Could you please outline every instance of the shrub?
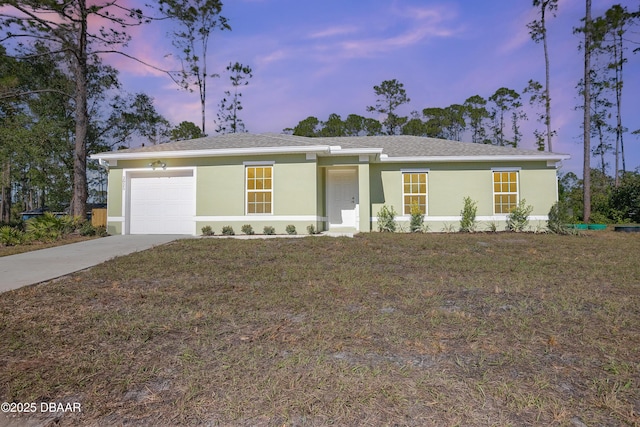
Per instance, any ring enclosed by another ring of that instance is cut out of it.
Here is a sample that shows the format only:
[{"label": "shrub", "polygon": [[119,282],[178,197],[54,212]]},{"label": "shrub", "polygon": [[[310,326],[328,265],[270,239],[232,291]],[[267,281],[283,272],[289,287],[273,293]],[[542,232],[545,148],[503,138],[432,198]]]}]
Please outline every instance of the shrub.
[{"label": "shrub", "polygon": [[263,229],[263,234],[268,235],[275,235],[275,228],[272,226],[265,226]]},{"label": "shrub", "polygon": [[567,208],[564,202],[558,201],[551,208],[548,214],[547,228],[548,228],[550,232],[558,234],[568,234],[569,228],[568,230],[567,225],[571,220]]},{"label": "shrub", "polygon": [[25,233],[18,229],[7,225],[0,227],[0,244],[6,246],[14,246],[23,243],[26,239]]},{"label": "shrub", "polygon": [[397,214],[392,205],[390,209],[384,204],[378,213],[377,219],[378,229],[381,232],[395,232],[397,228],[397,223],[395,219]]},{"label": "shrub", "polygon": [[290,224],[291,225],[287,225],[285,231],[290,235],[297,235],[296,227],[295,226]]},{"label": "shrub", "polygon": [[419,204],[414,202],[411,206],[410,215],[411,213],[410,226],[410,232],[423,232],[424,228],[424,215],[421,210]]},{"label": "shrub", "polygon": [[493,221],[488,224],[487,231],[493,232],[497,232],[497,224]]},{"label": "shrub", "polygon": [[96,234],[97,236],[102,237],[107,237],[108,235],[107,229],[106,226],[97,226],[96,228],[95,226]]},{"label": "shrub", "polygon": [[255,233],[251,225],[250,224],[246,224],[241,227],[241,230],[244,234],[249,235],[254,235]]},{"label": "shrub", "polygon": [[515,208],[513,208],[507,217],[507,226],[508,230],[518,232],[522,232],[527,226],[529,222],[528,218],[533,209],[533,207],[529,205],[526,205],[526,200],[522,199]]},{"label": "shrub", "polygon": [[72,228],[73,220],[70,216],[56,217],[52,212],[46,212],[42,215],[31,219],[27,221],[27,231],[35,240],[48,241],[58,240],[68,233]]},{"label": "shrub", "polygon": [[207,236],[211,236],[215,234],[215,232],[213,231],[211,226],[207,225],[207,226],[202,227],[201,232],[202,230],[202,235]]},{"label": "shrub", "polygon": [[95,236],[96,234],[96,229],[90,222],[86,221],[80,226],[79,231],[80,235],[85,236]]},{"label": "shrub", "polygon": [[309,224],[311,225],[307,226],[307,231],[309,235],[313,235],[318,233],[317,232],[314,225],[313,224]]},{"label": "shrub", "polygon": [[233,226],[223,226],[222,230],[222,234],[227,236],[231,236],[235,235],[235,233],[232,227]]},{"label": "shrub", "polygon": [[469,197],[464,197],[464,204],[463,208],[461,212],[460,229],[461,232],[474,232],[477,226],[476,222],[477,206],[476,202]]}]

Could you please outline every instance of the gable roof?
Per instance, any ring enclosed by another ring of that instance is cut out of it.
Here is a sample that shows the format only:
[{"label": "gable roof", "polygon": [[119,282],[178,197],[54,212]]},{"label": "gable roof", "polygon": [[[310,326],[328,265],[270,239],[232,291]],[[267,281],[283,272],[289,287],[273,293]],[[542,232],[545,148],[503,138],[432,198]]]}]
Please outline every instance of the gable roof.
[{"label": "gable roof", "polygon": [[432,162],[455,161],[492,161],[501,160],[546,161],[555,162],[568,159],[570,155],[506,147],[446,140],[434,138],[401,135],[393,136],[327,137],[314,138],[280,134],[260,134],[236,133],[232,134],[219,135],[149,146],[95,154],[90,158],[104,160],[118,160],[156,158],[228,156],[233,155],[290,153],[313,153],[320,156],[353,155],[363,155],[376,156],[376,160],[382,162],[397,162],[428,161]]}]

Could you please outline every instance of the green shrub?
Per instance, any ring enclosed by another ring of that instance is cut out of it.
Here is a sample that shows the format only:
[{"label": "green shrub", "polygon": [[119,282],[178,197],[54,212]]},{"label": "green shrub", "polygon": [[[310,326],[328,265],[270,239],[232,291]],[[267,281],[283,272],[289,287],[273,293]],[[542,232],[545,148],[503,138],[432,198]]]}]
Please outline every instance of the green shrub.
[{"label": "green shrub", "polygon": [[107,229],[106,226],[97,226],[96,228],[95,226],[96,234],[97,236],[102,237],[107,237],[108,235]]},{"label": "green shrub", "polygon": [[213,236],[215,233],[212,228],[212,227],[208,225],[203,227],[202,226],[201,232],[202,230],[202,235],[207,236]]},{"label": "green shrub", "polygon": [[564,202],[558,201],[551,208],[548,214],[547,228],[548,228],[550,232],[558,234],[568,234],[569,230],[567,225],[571,220],[568,210]]},{"label": "green shrub", "polygon": [[232,227],[233,226],[223,226],[222,230],[222,234],[227,236],[231,236],[235,235],[235,233]]},{"label": "green shrub", "polygon": [[307,231],[309,235],[313,235],[318,233],[317,232],[314,225],[313,224],[309,224],[311,225],[307,226]]},{"label": "green shrub", "polygon": [[297,235],[296,227],[295,226],[290,224],[291,225],[287,225],[285,231],[290,235]]},{"label": "green shrub", "polygon": [[26,238],[25,233],[18,229],[7,225],[0,227],[0,245],[9,246],[13,246],[21,244],[25,242]]},{"label": "green shrub", "polygon": [[265,226],[263,229],[263,234],[268,235],[275,235],[275,228],[272,226]]},{"label": "green shrub", "polygon": [[411,215],[410,222],[410,232],[424,232],[424,214],[417,203],[414,202],[411,206],[410,215]]},{"label": "green shrub", "polygon": [[80,226],[79,231],[80,235],[85,236],[95,236],[96,234],[96,229],[90,222],[86,221]]},{"label": "green shrub", "polygon": [[50,212],[45,212],[43,215],[27,220],[27,233],[29,233],[33,239],[41,241],[52,241],[60,239],[70,232],[73,228],[73,218],[68,216],[58,217],[54,214]]},{"label": "green shrub", "polygon": [[461,212],[460,229],[461,232],[474,232],[477,225],[476,221],[477,207],[477,203],[469,197],[464,197],[464,204],[463,208]]},{"label": "green shrub", "polygon": [[384,204],[378,213],[377,220],[378,230],[381,232],[395,232],[397,228],[397,223],[395,219],[397,214],[392,205],[390,209]]},{"label": "green shrub", "polygon": [[489,223],[487,227],[487,231],[492,232],[497,232],[497,224],[493,221]]},{"label": "green shrub", "polygon": [[533,207],[529,205],[526,205],[526,200],[522,199],[515,208],[513,208],[507,217],[507,229],[511,231],[520,232],[524,231],[527,226],[529,222],[528,218],[530,214],[533,210]]},{"label": "green shrub", "polygon": [[254,235],[255,233],[251,225],[250,224],[246,224],[241,227],[242,234],[243,233],[247,235]]},{"label": "green shrub", "polygon": [[610,218],[606,215],[600,212],[593,212],[590,216],[589,221],[590,219],[590,223],[595,224],[608,224],[612,222]]}]

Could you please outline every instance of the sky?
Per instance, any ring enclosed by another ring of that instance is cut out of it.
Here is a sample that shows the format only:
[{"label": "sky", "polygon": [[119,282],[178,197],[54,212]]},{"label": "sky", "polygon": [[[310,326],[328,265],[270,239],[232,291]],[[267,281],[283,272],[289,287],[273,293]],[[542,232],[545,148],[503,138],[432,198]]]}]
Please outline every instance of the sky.
[{"label": "sky", "polygon": [[[404,115],[430,107],[445,107],[477,94],[487,98],[502,86],[521,93],[530,79],[544,82],[544,47],[531,41],[526,24],[538,17],[531,0],[305,0],[225,0],[222,13],[228,20],[233,30],[213,32],[210,41],[208,69],[223,76],[210,80],[207,87],[207,134],[215,134],[218,103],[230,84],[224,70],[229,63],[238,61],[253,68],[253,77],[242,91],[243,109],[240,116],[251,133],[280,132],[311,115],[325,121],[332,112],[345,119],[351,113],[373,118],[365,109],[377,101],[373,87],[385,80],[397,79],[403,84],[411,101],[398,111]],[[552,127],[558,132],[553,144],[554,152],[570,154],[572,158],[563,162],[562,171],[582,175],[582,110],[575,108],[583,104],[575,87],[583,75],[583,54],[577,49],[583,37],[572,33],[585,13],[584,0],[560,0],[556,17],[547,17],[551,79]],[[124,89],[133,92],[143,91],[153,97],[158,111],[174,124],[187,120],[200,124],[199,93],[183,91],[166,75],[122,57],[112,56],[105,60],[119,69]],[[176,69],[178,62],[171,41],[169,24],[163,21],[134,29],[127,52],[161,68]],[[632,131],[640,128],[640,53],[632,54],[633,47],[626,52],[628,60],[624,70],[623,124]],[[627,171],[640,167],[640,135],[624,134]],[[542,129],[525,95],[524,102],[529,119],[522,127],[524,136],[521,148],[534,149],[533,129]],[[640,0],[593,0],[592,13],[595,18],[614,4],[620,4],[634,11],[640,8]],[[640,26],[632,37],[640,41]],[[598,159],[591,158],[592,167],[599,166]],[[613,154],[606,159],[613,165]]]}]

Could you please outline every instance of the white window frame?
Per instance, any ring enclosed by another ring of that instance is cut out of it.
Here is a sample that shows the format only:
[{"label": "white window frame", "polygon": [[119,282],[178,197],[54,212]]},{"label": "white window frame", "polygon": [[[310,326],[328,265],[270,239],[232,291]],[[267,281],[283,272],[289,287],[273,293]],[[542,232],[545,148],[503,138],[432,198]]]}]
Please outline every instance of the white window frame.
[{"label": "white window frame", "polygon": [[510,195],[514,193],[510,191],[506,192],[501,191],[497,192],[495,190],[495,183],[494,174],[497,173],[508,172],[506,173],[516,172],[516,193],[515,191],[516,199],[516,206],[520,201],[520,174],[521,168],[517,167],[501,167],[497,168],[491,168],[491,177],[492,199],[492,207],[494,215],[508,215],[508,212],[506,213],[503,212],[499,213],[496,212],[496,195]]},{"label": "white window frame", "polygon": [[412,193],[405,193],[404,184],[404,174],[425,174],[425,187],[426,191],[424,195],[425,195],[425,211],[424,215],[428,217],[429,207],[429,178],[428,176],[429,172],[429,168],[420,168],[418,169],[401,169],[402,203],[401,202],[403,216],[409,216],[411,213],[405,213],[405,196],[409,196],[422,195],[419,193],[416,194]]},{"label": "white window frame", "polygon": [[[250,216],[266,216],[273,215],[274,211],[274,167],[275,162],[271,161],[263,162],[265,161],[255,162],[248,161],[243,163],[245,171],[244,177],[245,197],[245,215]],[[248,188],[249,176],[248,172],[250,168],[265,168],[267,167],[271,169],[271,188],[266,190],[264,189],[260,190]],[[269,193],[271,197],[270,204],[271,208],[270,212],[254,213],[249,212],[249,192],[258,193]]]}]

